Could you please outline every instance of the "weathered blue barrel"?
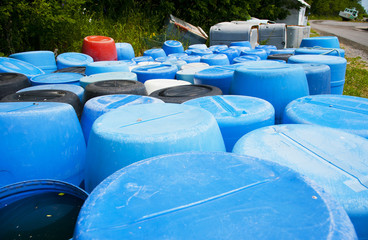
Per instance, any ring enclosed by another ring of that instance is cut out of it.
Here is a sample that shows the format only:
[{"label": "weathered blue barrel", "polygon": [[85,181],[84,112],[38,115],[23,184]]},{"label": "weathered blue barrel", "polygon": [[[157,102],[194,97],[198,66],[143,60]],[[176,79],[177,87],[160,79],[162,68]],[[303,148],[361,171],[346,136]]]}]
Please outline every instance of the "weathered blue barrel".
[{"label": "weathered blue barrel", "polygon": [[70,67],[86,66],[90,63],[93,62],[93,58],[90,56],[86,54],[74,52],[65,52],[67,53],[63,53],[57,56],[57,68],[58,70]]},{"label": "weathered blue barrel", "polygon": [[186,53],[185,52],[181,53],[173,53],[168,55],[168,57],[176,57],[174,58],[181,59],[183,57],[190,56]]},{"label": "weathered blue barrel", "polygon": [[208,48],[206,44],[191,44],[193,45],[189,45],[188,48],[189,49],[207,49]]},{"label": "weathered blue barrel", "polygon": [[28,52],[23,52],[12,54],[9,57],[17,59],[23,61],[27,62],[41,69],[46,73],[50,73],[56,71],[57,67],[54,53],[51,51],[26,51]]},{"label": "weathered blue barrel", "polygon": [[208,111],[213,114],[217,121],[223,137],[227,151],[231,152],[236,142],[245,134],[255,129],[267,126],[274,125],[275,119],[275,111],[272,105],[268,102],[262,99],[245,96],[238,96],[227,95],[223,96],[210,96],[193,99],[183,103],[184,104],[200,107]]},{"label": "weathered blue barrel", "polygon": [[180,58],[182,60],[188,63],[189,65],[189,63],[193,63],[200,62],[201,56],[195,55],[187,55],[189,56],[184,56]]},{"label": "weathered blue barrel", "polygon": [[2,102],[0,105],[0,143],[0,152],[1,156],[0,167],[0,186],[26,180],[39,179],[53,179],[65,181],[79,186],[84,178],[85,148],[85,144],[81,127],[76,114],[72,106],[64,103],[46,102]]},{"label": "weathered blue barrel", "polygon": [[343,92],[344,85],[345,81],[345,77],[347,62],[345,58],[333,56],[321,55],[296,55],[294,56],[293,56],[288,59],[288,63],[304,63],[321,64],[325,64],[329,66],[330,67],[331,75],[331,94],[340,94],[340,96]]},{"label": "weathered blue barrel", "polygon": [[196,73],[204,69],[211,68],[208,66],[203,66],[201,67],[196,67],[186,68],[176,72],[176,78],[177,80],[181,80],[189,82],[189,83],[194,84],[194,77]]},{"label": "weathered blue barrel", "polygon": [[287,48],[283,49],[276,49],[276,50],[274,49],[270,51],[269,55],[282,54],[294,54],[295,52],[295,48]]},{"label": "weathered blue barrel", "polygon": [[177,58],[172,56],[164,56],[166,57],[161,57],[155,58],[155,60],[153,61],[157,62],[162,63],[169,60],[177,60]]},{"label": "weathered blue barrel", "polygon": [[248,41],[237,41],[239,42],[234,42],[230,43],[230,46],[239,46],[252,48],[251,43]]},{"label": "weathered blue barrel", "polygon": [[209,54],[201,57],[200,61],[209,64],[210,66],[214,66],[218,65],[222,66],[223,65],[230,65],[229,59],[228,59],[227,55],[223,54]]},{"label": "weathered blue barrel", "polygon": [[88,64],[86,67],[85,73],[87,76],[95,74],[110,72],[129,72],[129,66],[126,62],[120,61],[100,61],[96,62],[93,62]]},{"label": "weathered blue barrel", "polygon": [[233,48],[230,48],[226,49],[217,51],[217,53],[222,54],[228,55],[227,56],[228,58],[231,65],[233,63],[233,59],[240,56],[239,50],[238,52],[237,50]]},{"label": "weathered blue barrel", "polygon": [[173,153],[191,151],[225,151],[224,143],[217,123],[214,117],[208,112],[202,109],[190,106],[176,104],[158,103],[156,104],[148,104],[129,106],[114,110],[105,114],[96,120],[90,133],[87,152],[86,185],[87,191],[91,191],[96,186],[105,178],[119,169],[128,165],[146,158],[168,153]]},{"label": "weathered blue barrel", "polygon": [[193,152],[153,157],[133,164],[116,172],[100,184],[91,194],[81,209],[73,238],[74,240],[97,239],[142,239],[146,238],[155,239],[301,239],[307,238],[314,239],[356,239],[355,231],[346,213],[339,204],[314,183],[288,168],[264,160],[228,153],[206,153]]},{"label": "weathered blue barrel", "polygon": [[182,43],[178,41],[174,40],[169,40],[165,41],[162,47],[166,54],[167,55],[174,53],[183,53],[184,51],[184,49]]},{"label": "weathered blue barrel", "polygon": [[191,55],[195,55],[202,56],[202,57],[209,54],[213,54],[212,50],[208,49],[190,49]]},{"label": "weathered blue barrel", "polygon": [[209,66],[207,63],[199,62],[195,62],[193,63],[189,63],[182,66],[181,69],[182,70],[190,68],[206,67],[210,67]]},{"label": "weathered blue barrel", "polygon": [[163,103],[163,101],[159,99],[154,98],[145,96],[133,95],[128,95],[121,94],[117,95],[106,95],[93,98],[87,101],[84,107],[81,120],[81,124],[86,144],[88,141],[90,133],[93,124],[96,119],[105,113],[110,111],[121,107],[139,104],[158,103]]},{"label": "weathered blue barrel", "polygon": [[117,52],[117,59],[120,60],[130,60],[134,58],[135,57],[135,53],[133,48],[131,44],[129,43],[115,43]]},{"label": "weathered blue barrel", "polygon": [[162,63],[162,64],[169,65],[173,65],[177,67],[177,70],[180,70],[183,65],[187,64],[187,62],[183,60],[179,59],[170,59],[168,60],[167,60],[163,62]]},{"label": "weathered blue barrel", "polygon": [[155,79],[163,79],[161,78],[170,79],[174,79],[176,74],[178,70],[176,65],[164,64],[156,64],[152,65],[149,65],[137,67],[133,69],[132,70],[133,73],[137,74],[138,81],[142,82],[143,84],[146,80]]},{"label": "weathered blue barrel", "polygon": [[150,56],[138,56],[140,57],[136,57],[132,59],[133,61],[137,63],[144,62],[154,61],[154,59]]},{"label": "weathered blue barrel", "polygon": [[321,36],[317,37],[303,38],[301,42],[300,47],[314,47],[333,48],[340,48],[340,46],[338,38],[335,36]]},{"label": "weathered blue barrel", "polygon": [[368,100],[365,98],[342,95],[313,95],[315,96],[302,97],[291,102],[286,106],[283,119],[283,123],[299,123],[312,124],[330,127],[340,129],[363,137],[368,138]]},{"label": "weathered blue barrel", "polygon": [[33,77],[38,75],[45,74],[45,72],[39,68],[27,62],[16,59],[5,57],[0,57],[0,73],[18,73],[23,74],[29,78]]},{"label": "weathered blue barrel", "polygon": [[224,95],[225,94],[229,94],[229,90],[231,85],[231,83],[233,80],[234,70],[224,68],[220,67],[211,67],[213,68],[209,68],[201,70],[195,73],[194,78],[194,84],[202,84],[215,86],[219,88],[220,88]]},{"label": "weathered blue barrel", "polygon": [[240,56],[233,59],[233,64],[245,62],[252,61],[259,61],[262,59],[259,56],[253,55],[254,56],[250,55],[242,55],[244,56]]},{"label": "weathered blue barrel", "polygon": [[83,99],[84,93],[84,88],[83,88],[80,86],[73,84],[43,84],[45,85],[40,85],[24,88],[16,92],[21,92],[39,90],[49,89],[54,90],[63,90],[72,92],[76,94],[79,98],[82,103],[84,103],[84,97]]},{"label": "weathered blue barrel", "polygon": [[217,51],[228,49],[228,46],[226,45],[213,45],[208,48],[213,51],[215,53],[219,52]]},{"label": "weathered blue barrel", "polygon": [[254,48],[256,49],[262,49],[266,51],[268,56],[269,54],[270,56],[270,52],[273,50],[277,50],[277,47],[273,45],[259,45]]},{"label": "weathered blue barrel", "polygon": [[[300,97],[309,95],[308,85],[305,73],[301,66],[297,66],[279,63],[271,63],[270,66],[262,65],[254,66],[247,66],[245,65],[236,69],[234,75],[234,79],[232,83],[230,93],[234,95],[241,95],[257,97],[265,100],[271,103],[275,109],[275,123],[280,123],[285,106],[291,101]],[[254,62],[255,63],[259,63],[259,61]]]},{"label": "weathered blue barrel", "polygon": [[240,55],[242,51],[245,50],[249,50],[253,48],[238,46],[231,46],[228,48],[235,49],[239,52]]},{"label": "weathered blue barrel", "polygon": [[80,79],[85,75],[78,73],[47,73],[49,74],[44,74],[32,77],[30,80],[32,85],[34,86],[38,85],[51,84],[69,84],[80,85]]},{"label": "weathered blue barrel", "polygon": [[309,91],[310,95],[325,94],[330,94],[331,92],[331,71],[329,66],[324,64],[300,64],[303,68],[306,74],[307,79],[309,88]]},{"label": "weathered blue barrel", "polygon": [[326,55],[337,56],[341,57],[345,57],[345,51],[344,49],[336,48],[319,48],[313,47],[315,48],[299,48],[295,49],[295,55],[303,55],[308,54],[317,55],[321,54]]},{"label": "weathered blue barrel", "polygon": [[153,49],[149,49],[145,51],[144,50],[143,56],[150,56],[154,59],[158,58],[159,57],[165,57],[167,56],[165,52],[162,48],[151,48]]},{"label": "weathered blue barrel", "polygon": [[350,218],[360,239],[368,239],[368,233],[368,193],[367,181],[368,171],[368,140],[359,136],[355,135],[339,130],[315,125],[299,124],[287,124],[277,126],[267,127],[255,130],[242,137],[235,145],[233,152],[258,158],[262,158],[289,167],[311,179],[339,202],[344,207]]},{"label": "weathered blue barrel", "polygon": [[153,79],[151,80],[147,80],[144,84],[145,87],[148,95],[157,90],[170,87],[176,86],[187,85],[191,84],[190,82],[182,80],[172,79]]},{"label": "weathered blue barrel", "polygon": [[129,72],[109,72],[107,73],[93,74],[93,75],[82,77],[80,80],[80,87],[81,85],[84,89],[88,84],[93,83],[100,81],[113,80],[137,80],[137,76],[135,73]]},{"label": "weathered blue barrel", "polygon": [[263,49],[252,49],[250,50],[245,50],[241,52],[241,56],[246,55],[244,56],[253,55],[260,57],[262,61],[263,60],[266,60],[268,55],[266,51]]},{"label": "weathered blue barrel", "polygon": [[2,223],[0,227],[0,239],[67,239],[72,238],[76,221],[80,210],[84,202],[88,196],[86,192],[76,186],[61,181],[51,180],[35,180],[16,183],[0,188],[0,219]]}]

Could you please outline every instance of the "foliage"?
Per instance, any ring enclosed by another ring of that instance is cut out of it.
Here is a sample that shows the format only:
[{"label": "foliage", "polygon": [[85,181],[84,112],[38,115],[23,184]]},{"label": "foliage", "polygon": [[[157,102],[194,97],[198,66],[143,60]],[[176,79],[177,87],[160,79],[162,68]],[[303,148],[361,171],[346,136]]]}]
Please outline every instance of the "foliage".
[{"label": "foliage", "polygon": [[361,0],[312,0],[314,1],[309,1],[307,2],[311,2],[311,14],[318,16],[338,16],[340,10],[341,11],[342,11],[346,8],[351,8],[355,7],[359,12],[359,16],[357,17],[361,18],[366,12],[364,8],[363,8],[361,4]]},{"label": "foliage", "polygon": [[348,63],[347,65],[345,82],[344,91],[344,95],[347,95],[363,97],[368,98],[368,80],[366,76],[368,75],[368,63],[363,61],[362,61],[360,57],[355,57],[357,58],[347,58]]}]

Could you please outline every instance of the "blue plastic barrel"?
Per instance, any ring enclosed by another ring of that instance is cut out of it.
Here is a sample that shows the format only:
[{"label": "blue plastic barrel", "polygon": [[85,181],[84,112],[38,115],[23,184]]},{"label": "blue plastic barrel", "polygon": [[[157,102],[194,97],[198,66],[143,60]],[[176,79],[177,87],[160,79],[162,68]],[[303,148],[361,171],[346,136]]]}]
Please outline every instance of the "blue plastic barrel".
[{"label": "blue plastic barrel", "polygon": [[228,59],[227,55],[223,54],[209,54],[201,57],[200,62],[202,62],[206,63],[211,66],[212,66],[221,65],[219,66],[226,65],[230,65],[229,59]]},{"label": "blue plastic barrel", "polygon": [[92,127],[88,143],[87,155],[86,184],[87,191],[91,191],[96,186],[105,178],[119,169],[128,165],[146,158],[164,154],[191,151],[225,151],[224,143],[217,123],[214,117],[208,112],[200,108],[178,104],[158,103],[156,104],[146,104],[123,107],[107,113],[96,120]]},{"label": "blue plastic barrel", "polygon": [[169,40],[165,41],[162,47],[166,54],[167,55],[174,53],[183,53],[184,51],[184,49],[182,43],[178,41],[174,40]]},{"label": "blue plastic barrel", "polygon": [[228,49],[228,46],[226,45],[213,45],[208,48],[215,53],[219,52],[217,51]]},{"label": "blue plastic barrel", "polygon": [[34,86],[38,85],[51,84],[69,84],[80,85],[80,79],[85,75],[78,73],[69,73],[65,72],[67,73],[51,73],[35,76],[30,79],[32,85]]},{"label": "blue plastic barrel", "polygon": [[183,57],[190,56],[186,53],[185,52],[181,53],[173,53],[168,55],[168,57],[176,57],[174,58],[181,59]]},{"label": "blue plastic barrel", "polygon": [[95,74],[110,72],[129,72],[129,66],[126,62],[120,61],[100,61],[96,62],[93,62],[88,64],[86,67],[85,73],[87,76]]},{"label": "blue plastic barrel", "polygon": [[67,239],[72,238],[76,221],[81,208],[88,195],[86,192],[76,186],[61,181],[49,180],[35,180],[16,183],[0,188],[0,219],[2,223],[0,227],[0,239]]},{"label": "blue plastic barrel", "polygon": [[45,72],[39,68],[27,62],[16,59],[5,57],[0,57],[0,72],[3,73],[18,73],[22,74],[26,76],[30,79],[30,78],[38,75],[45,74]]},{"label": "blue plastic barrel", "polygon": [[208,66],[201,66],[203,67],[198,67],[186,68],[176,72],[176,78],[177,80],[181,80],[189,82],[189,83],[194,84],[194,77],[196,73],[204,69],[206,69],[211,68]]},{"label": "blue plastic barrel", "polygon": [[84,97],[83,99],[84,93],[84,88],[83,88],[80,86],[72,84],[43,84],[45,85],[40,85],[24,88],[16,92],[21,92],[39,90],[49,89],[56,90],[63,90],[72,92],[76,94],[79,98],[82,103],[84,103]]},{"label": "blue plastic barrel", "polygon": [[135,53],[133,48],[131,44],[129,43],[115,43],[117,52],[117,59],[120,60],[130,60],[134,58],[135,57]]},{"label": "blue plastic barrel", "polygon": [[150,56],[154,59],[158,58],[159,57],[165,57],[167,56],[165,52],[162,48],[151,48],[153,49],[149,49],[145,51],[144,50],[143,56]]},{"label": "blue plastic barrel", "polygon": [[236,68],[240,66],[257,67],[266,67],[279,66],[281,64],[286,64],[281,62],[270,60],[261,60],[257,61],[248,61],[236,63],[230,66]]},{"label": "blue plastic barrel", "polygon": [[208,49],[190,49],[191,53],[191,55],[197,55],[202,57],[209,54],[213,54],[212,50]]},{"label": "blue plastic barrel", "polygon": [[340,48],[340,46],[338,38],[335,36],[321,36],[317,37],[303,38],[301,42],[300,47],[314,47],[333,48]]},{"label": "blue plastic barrel", "polygon": [[116,172],[100,184],[91,194],[81,209],[73,238],[75,240],[98,239],[177,239],[340,239],[356,239],[354,228],[342,207],[319,187],[304,177],[288,168],[267,161],[229,153],[206,153],[193,152],[153,157],[133,164]]},{"label": "blue plastic barrel", "polygon": [[213,68],[209,68],[201,70],[195,73],[194,78],[194,84],[201,84],[215,86],[219,88],[220,88],[224,95],[225,94],[229,94],[229,90],[231,85],[231,83],[233,80],[234,70],[222,68],[220,67],[211,67]]},{"label": "blue plastic barrel", "polygon": [[184,104],[200,107],[212,113],[216,119],[221,131],[227,151],[231,152],[236,142],[244,135],[252,130],[266,126],[274,125],[275,119],[275,111],[272,105],[267,101],[257,98],[245,96],[239,96],[225,95],[223,96],[210,96],[193,99],[183,103]]},{"label": "blue plastic barrel", "polygon": [[272,49],[269,54],[269,55],[282,54],[294,54],[295,52],[295,48],[287,48],[283,49]]},{"label": "blue plastic barrel", "polygon": [[121,94],[117,95],[106,95],[92,98],[86,102],[84,106],[82,115],[81,120],[81,124],[86,144],[88,143],[89,135],[93,124],[96,119],[105,113],[118,108],[121,107],[139,104],[158,103],[163,103],[163,101],[159,99],[151,97],[134,95],[128,95]]},{"label": "blue plastic barrel", "polygon": [[57,56],[57,69],[59,70],[65,68],[71,67],[86,66],[90,63],[93,62],[93,58],[90,56],[86,54],[74,52],[65,52],[67,53],[63,53]]},{"label": "blue plastic barrel", "polygon": [[343,88],[344,88],[346,68],[347,62],[345,58],[333,56],[323,55],[294,55],[296,56],[292,56],[288,59],[288,63],[304,63],[321,64],[325,64],[329,66],[330,67],[331,75],[331,94],[340,94],[340,96],[343,92]]},{"label": "blue plastic barrel", "polygon": [[270,56],[270,52],[273,50],[277,50],[277,47],[273,45],[259,45],[254,48],[256,49],[262,49],[266,51],[268,56],[269,54]]},{"label": "blue plastic barrel", "polygon": [[245,56],[251,55],[252,57],[253,55],[257,56],[261,58],[261,60],[266,60],[268,55],[266,51],[263,49],[252,49],[250,50],[246,50],[242,51],[240,55],[242,56],[246,55]]},{"label": "blue plastic barrel", "polygon": [[193,63],[200,62],[201,56],[195,55],[187,55],[189,56],[184,56],[180,58],[182,60],[188,63]]},{"label": "blue plastic barrel", "polygon": [[179,59],[169,59],[163,62],[162,63],[162,64],[169,65],[175,65],[177,68],[177,70],[180,70],[183,65],[187,64],[187,62],[183,60]]},{"label": "blue plastic barrel", "polygon": [[189,49],[207,49],[208,48],[206,44],[191,44],[193,45],[189,45],[188,48]]},{"label": "blue plastic barrel", "polygon": [[345,50],[343,49],[337,48],[331,49],[333,48],[319,48],[313,47],[315,48],[299,48],[295,49],[295,55],[303,55],[308,54],[317,55],[321,54],[326,55],[337,56],[341,57],[345,57]]},{"label": "blue plastic barrel", "polygon": [[303,68],[306,74],[307,79],[309,88],[310,95],[325,94],[330,94],[331,92],[331,73],[330,68],[328,65],[322,64],[300,64]]},{"label": "blue plastic barrel", "polygon": [[57,67],[54,53],[51,51],[26,51],[28,52],[23,52],[12,54],[9,57],[17,59],[23,61],[27,62],[39,68],[45,72],[46,73],[51,73],[57,70]]},{"label": "blue plastic barrel", "polygon": [[156,64],[152,65],[149,65],[137,67],[133,69],[132,70],[133,73],[137,74],[138,81],[139,81],[143,83],[147,80],[154,79],[163,79],[161,78],[170,79],[174,79],[175,75],[178,70],[176,65],[164,64]]},{"label": "blue plastic barrel", "polygon": [[132,59],[133,61],[137,63],[144,62],[154,61],[154,59],[150,56],[138,56],[140,57],[136,57]]},{"label": "blue plastic barrel", "polygon": [[233,59],[233,64],[245,62],[252,61],[259,61],[262,59],[258,56],[254,55],[242,55],[244,56],[240,56]]},{"label": "blue plastic barrel", "polygon": [[226,49],[217,51],[217,53],[222,54],[228,55],[227,56],[229,60],[230,64],[233,64],[233,59],[240,56],[239,50],[238,52],[237,50],[233,48],[230,48]]},{"label": "blue plastic barrel", "polygon": [[228,48],[235,49],[239,52],[240,55],[242,51],[245,50],[249,50],[253,48],[238,46],[231,46]]},{"label": "blue plastic barrel", "polygon": [[340,129],[363,137],[368,138],[368,99],[359,97],[340,95],[313,95],[315,96],[302,97],[291,102],[286,106],[283,119],[283,123],[313,124],[318,125]]},{"label": "blue plastic barrel", "polygon": [[177,58],[172,56],[167,56],[163,57],[159,57],[154,59],[155,62],[159,62],[160,63],[170,60],[177,60]]},{"label": "blue plastic barrel", "polygon": [[109,72],[107,73],[93,74],[93,75],[82,77],[80,80],[80,86],[84,88],[89,84],[92,83],[100,81],[113,80],[137,80],[137,76],[135,73],[129,72]]},{"label": "blue plastic barrel", "polygon": [[339,202],[344,207],[350,218],[360,239],[368,239],[368,228],[366,227],[368,223],[368,188],[366,183],[368,174],[368,140],[362,137],[331,128],[323,127],[315,125],[297,124],[287,124],[283,125],[267,127],[255,130],[242,137],[235,145],[233,152],[267,160],[289,167],[311,179]]},{"label": "blue plastic barrel", "polygon": [[[280,123],[285,106],[291,101],[300,97],[309,95],[308,85],[305,73],[302,67],[279,63],[275,62],[275,65],[265,66],[248,66],[245,65],[236,69],[234,75],[234,79],[231,86],[230,93],[234,95],[241,95],[257,97],[265,100],[271,103],[275,109],[275,123]],[[262,61],[257,61],[253,63],[258,63]]]},{"label": "blue plastic barrel", "polygon": [[230,46],[236,46],[247,47],[252,48],[252,47],[249,41],[237,41],[239,42],[234,42],[230,43]]},{"label": "blue plastic barrel", "polygon": [[0,153],[1,157],[0,166],[0,186],[6,185],[21,181],[36,179],[53,179],[65,181],[73,184],[79,186],[84,178],[85,148],[85,144],[81,127],[77,116],[72,106],[64,103],[46,102],[1,102],[0,107]]}]

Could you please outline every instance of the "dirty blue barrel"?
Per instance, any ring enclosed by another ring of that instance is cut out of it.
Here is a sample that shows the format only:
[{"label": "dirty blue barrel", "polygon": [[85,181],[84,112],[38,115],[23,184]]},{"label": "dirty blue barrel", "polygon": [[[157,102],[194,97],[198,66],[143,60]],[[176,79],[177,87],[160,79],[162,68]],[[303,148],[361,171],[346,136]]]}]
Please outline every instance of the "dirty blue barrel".
[{"label": "dirty blue barrel", "polygon": [[340,205],[319,187],[303,176],[288,168],[264,160],[228,153],[189,152],[185,153],[157,156],[133,164],[116,172],[95,188],[81,209],[77,222],[73,240],[98,239],[143,239],[148,237],[152,239],[295,239],[303,239],[307,236],[311,239],[356,239],[355,231],[346,213]]},{"label": "dirty blue barrel", "polygon": [[196,73],[204,69],[211,68],[208,66],[203,66],[201,67],[196,67],[186,68],[176,72],[176,78],[177,80],[181,80],[189,82],[189,83],[194,84],[194,77]]},{"label": "dirty blue barrel", "polygon": [[86,66],[90,63],[93,62],[93,58],[90,56],[86,54],[75,52],[65,52],[67,53],[63,53],[57,56],[57,70],[62,69],[70,67],[85,66]]},{"label": "dirty blue barrel", "polygon": [[259,61],[262,59],[259,56],[253,55],[254,56],[250,55],[242,55],[244,56],[240,56],[233,59],[233,64],[245,62],[252,61]]},{"label": "dirty blue barrel", "polygon": [[193,45],[189,45],[188,48],[189,49],[207,49],[208,48],[206,44],[191,44]]},{"label": "dirty blue barrel", "polygon": [[278,49],[274,50],[276,49],[271,50],[269,55],[280,54],[294,54],[295,52],[295,48],[287,48],[283,49]]},{"label": "dirty blue barrel", "polygon": [[327,193],[333,197],[344,207],[350,218],[360,239],[368,239],[368,228],[366,227],[368,223],[368,190],[366,182],[368,174],[368,140],[362,137],[339,130],[315,125],[299,124],[286,124],[276,126],[266,127],[252,131],[241,138],[235,145],[233,152],[267,160],[289,167],[309,178],[324,189]]},{"label": "dirty blue barrel", "polygon": [[274,125],[275,117],[275,111],[272,105],[268,102],[262,99],[245,96],[239,96],[226,95],[222,96],[211,96],[194,99],[183,103],[183,104],[200,107],[208,111],[213,114],[217,121],[223,137],[227,151],[231,152],[236,142],[245,134],[255,129],[267,126]]},{"label": "dirty blue barrel", "polygon": [[227,55],[223,54],[209,54],[201,57],[200,61],[206,63],[211,66],[215,66],[220,65],[220,66],[225,65],[230,65],[229,59],[228,59]]},{"label": "dirty blue barrel", "polygon": [[269,54],[270,56],[270,52],[273,50],[277,50],[277,47],[273,45],[259,45],[254,48],[256,49],[262,49],[266,51],[268,56]]},{"label": "dirty blue barrel", "polygon": [[288,63],[298,63],[298,64],[302,63],[321,64],[325,64],[329,66],[330,67],[331,75],[331,94],[342,94],[344,89],[345,77],[347,62],[345,58],[333,56],[323,55],[297,55],[293,56],[288,59]]},{"label": "dirty blue barrel", "polygon": [[176,57],[174,58],[181,59],[183,57],[190,56],[186,53],[185,52],[181,53],[173,53],[168,55],[168,57]]},{"label": "dirty blue barrel", "polygon": [[133,95],[129,95],[120,94],[116,95],[106,95],[93,98],[87,101],[84,107],[81,120],[81,124],[86,144],[88,141],[90,133],[93,124],[96,119],[105,113],[110,111],[121,107],[139,104],[159,103],[163,103],[163,101],[155,98],[145,96]]},{"label": "dirty blue barrel", "polygon": [[190,49],[191,53],[191,55],[197,55],[202,57],[209,54],[213,54],[212,50],[211,50],[207,48],[208,49]]},{"label": "dirty blue barrel", "polygon": [[237,42],[232,42],[231,41],[230,46],[236,46],[247,47],[252,48],[251,43],[248,41],[239,41]]},{"label": "dirty blue barrel", "polygon": [[5,57],[0,57],[0,73],[18,73],[23,74],[29,78],[29,79],[33,77],[38,75],[45,74],[45,72],[39,68],[27,62],[16,59]]},{"label": "dirty blue barrel", "polygon": [[120,60],[130,60],[134,58],[135,57],[135,53],[133,48],[131,44],[130,43],[126,43],[122,42],[124,43],[115,43],[117,52],[117,59]]},{"label": "dirty blue barrel", "polygon": [[100,61],[96,62],[93,62],[88,64],[86,67],[85,73],[87,76],[95,74],[110,72],[129,72],[129,66],[126,62],[120,61]]},{"label": "dirty blue barrel", "polygon": [[17,93],[21,92],[39,90],[49,89],[52,90],[63,90],[72,92],[76,94],[79,98],[82,104],[83,102],[84,104],[84,88],[83,88],[80,86],[72,84],[43,84],[45,85],[40,85],[24,88],[18,91],[17,92]]},{"label": "dirty blue barrel", "polygon": [[88,84],[101,81],[112,80],[137,80],[137,76],[135,73],[129,72],[109,72],[107,73],[93,74],[93,75],[82,77],[80,80],[80,87],[81,85],[84,89]]},{"label": "dirty blue barrel", "polygon": [[310,95],[325,94],[330,94],[331,92],[331,73],[330,68],[328,65],[322,64],[300,64],[303,68],[306,74],[307,79],[309,88],[309,91]]},{"label": "dirty blue barrel", "polygon": [[[234,75],[234,79],[232,83],[230,93],[233,95],[243,95],[257,97],[265,100],[271,103],[275,109],[275,123],[281,123],[282,116],[284,109],[289,102],[300,97],[309,95],[308,85],[305,73],[302,67],[286,64],[276,63],[272,66],[272,62],[270,66],[247,66],[245,65],[236,69]],[[255,63],[259,63],[259,61],[254,62]]]},{"label": "dirty blue barrel", "polygon": [[185,85],[187,85],[191,84],[190,82],[182,80],[172,79],[153,79],[151,80],[147,80],[144,84],[145,87],[148,95],[157,90],[169,87]]},{"label": "dirty blue barrel", "polygon": [[202,84],[214,86],[220,88],[223,94],[229,94],[229,90],[231,85],[232,79],[233,81],[234,70],[218,67],[214,67],[210,68],[204,69],[195,73],[194,78],[194,84]]},{"label": "dirty blue barrel", "polygon": [[0,227],[0,239],[68,239],[72,237],[79,212],[84,202],[88,196],[86,192],[74,185],[65,182],[53,180],[35,180],[31,181],[20,182],[0,188],[0,219],[2,223]]},{"label": "dirty blue barrel", "polygon": [[345,57],[345,51],[344,49],[336,48],[322,48],[318,47],[308,48],[304,47],[306,48],[299,48],[295,49],[295,55],[301,55],[305,54],[320,55],[318,54],[326,55],[337,56],[341,57]]},{"label": "dirty blue barrel", "polygon": [[9,57],[17,59],[23,61],[27,62],[41,69],[46,73],[50,73],[56,71],[57,67],[54,53],[51,51],[26,51],[28,52],[23,52],[12,54]]},{"label": "dirty blue barrel", "polygon": [[174,79],[176,74],[178,70],[176,65],[164,64],[156,64],[152,65],[140,66],[133,69],[132,70],[133,73],[137,74],[138,81],[142,82],[143,84],[146,80],[155,79],[163,79],[161,78],[170,79]]},{"label": "dirty blue barrel", "polygon": [[335,36],[321,36],[317,37],[303,38],[301,42],[300,47],[314,47],[333,48],[340,48],[340,46],[338,38]]},{"label": "dirty blue barrel", "polygon": [[368,138],[368,100],[365,98],[342,95],[313,95],[315,96],[302,97],[291,102],[286,106],[283,119],[283,123],[312,124],[340,129],[363,137]]},{"label": "dirty blue barrel", "polygon": [[151,48],[153,49],[149,49],[145,51],[144,50],[143,56],[150,56],[154,59],[158,58],[159,57],[165,57],[167,56],[165,52],[162,48]]},{"label": "dirty blue barrel", "polygon": [[169,40],[165,41],[162,47],[166,54],[167,55],[174,53],[183,53],[184,51],[184,49],[182,43],[178,41],[174,40]]},{"label": "dirty blue barrel", "polygon": [[226,49],[217,51],[217,53],[222,54],[228,55],[227,56],[229,60],[230,64],[233,64],[233,59],[240,56],[239,50],[238,52],[237,50],[233,48],[230,48]]},{"label": "dirty blue barrel", "polygon": [[79,86],[80,84],[80,79],[85,76],[84,75],[79,73],[47,73],[49,74],[44,74],[36,76],[31,78],[30,81],[33,86],[39,85],[50,84],[71,84]]},{"label": "dirty blue barrel", "polygon": [[114,110],[105,114],[96,120],[92,127],[88,143],[86,162],[86,190],[90,191],[109,175],[123,167],[146,158],[164,154],[191,151],[225,151],[224,143],[217,123],[214,117],[208,112],[202,109],[190,106],[176,104],[159,103],[155,104],[146,104],[129,106]]},{"label": "dirty blue barrel", "polygon": [[6,185],[21,181],[36,179],[53,179],[65,181],[73,184],[79,186],[84,178],[85,148],[85,144],[81,127],[76,114],[72,106],[64,103],[48,102],[1,102],[0,107],[0,150],[1,157],[0,166],[0,186]]},{"label": "dirty blue barrel", "polygon": [[188,63],[193,63],[200,62],[201,56],[193,55],[187,55],[189,56],[184,56],[180,58],[182,60]]},{"label": "dirty blue barrel", "polygon": [[228,49],[228,46],[226,45],[213,45],[208,48],[213,51],[215,53],[219,52],[217,51]]},{"label": "dirty blue barrel", "polygon": [[246,55],[245,56],[251,55],[252,57],[253,55],[257,56],[261,58],[261,60],[266,60],[268,55],[266,51],[263,49],[252,49],[250,50],[246,50],[242,51],[240,55],[242,56]]}]

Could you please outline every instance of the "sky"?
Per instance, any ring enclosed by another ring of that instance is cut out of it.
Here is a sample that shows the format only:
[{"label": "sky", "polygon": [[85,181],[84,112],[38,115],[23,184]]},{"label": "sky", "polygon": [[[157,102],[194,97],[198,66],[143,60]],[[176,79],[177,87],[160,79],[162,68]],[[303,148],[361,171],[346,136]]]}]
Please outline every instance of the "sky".
[{"label": "sky", "polygon": [[367,13],[368,11],[368,0],[362,0],[361,4],[365,9]]}]

